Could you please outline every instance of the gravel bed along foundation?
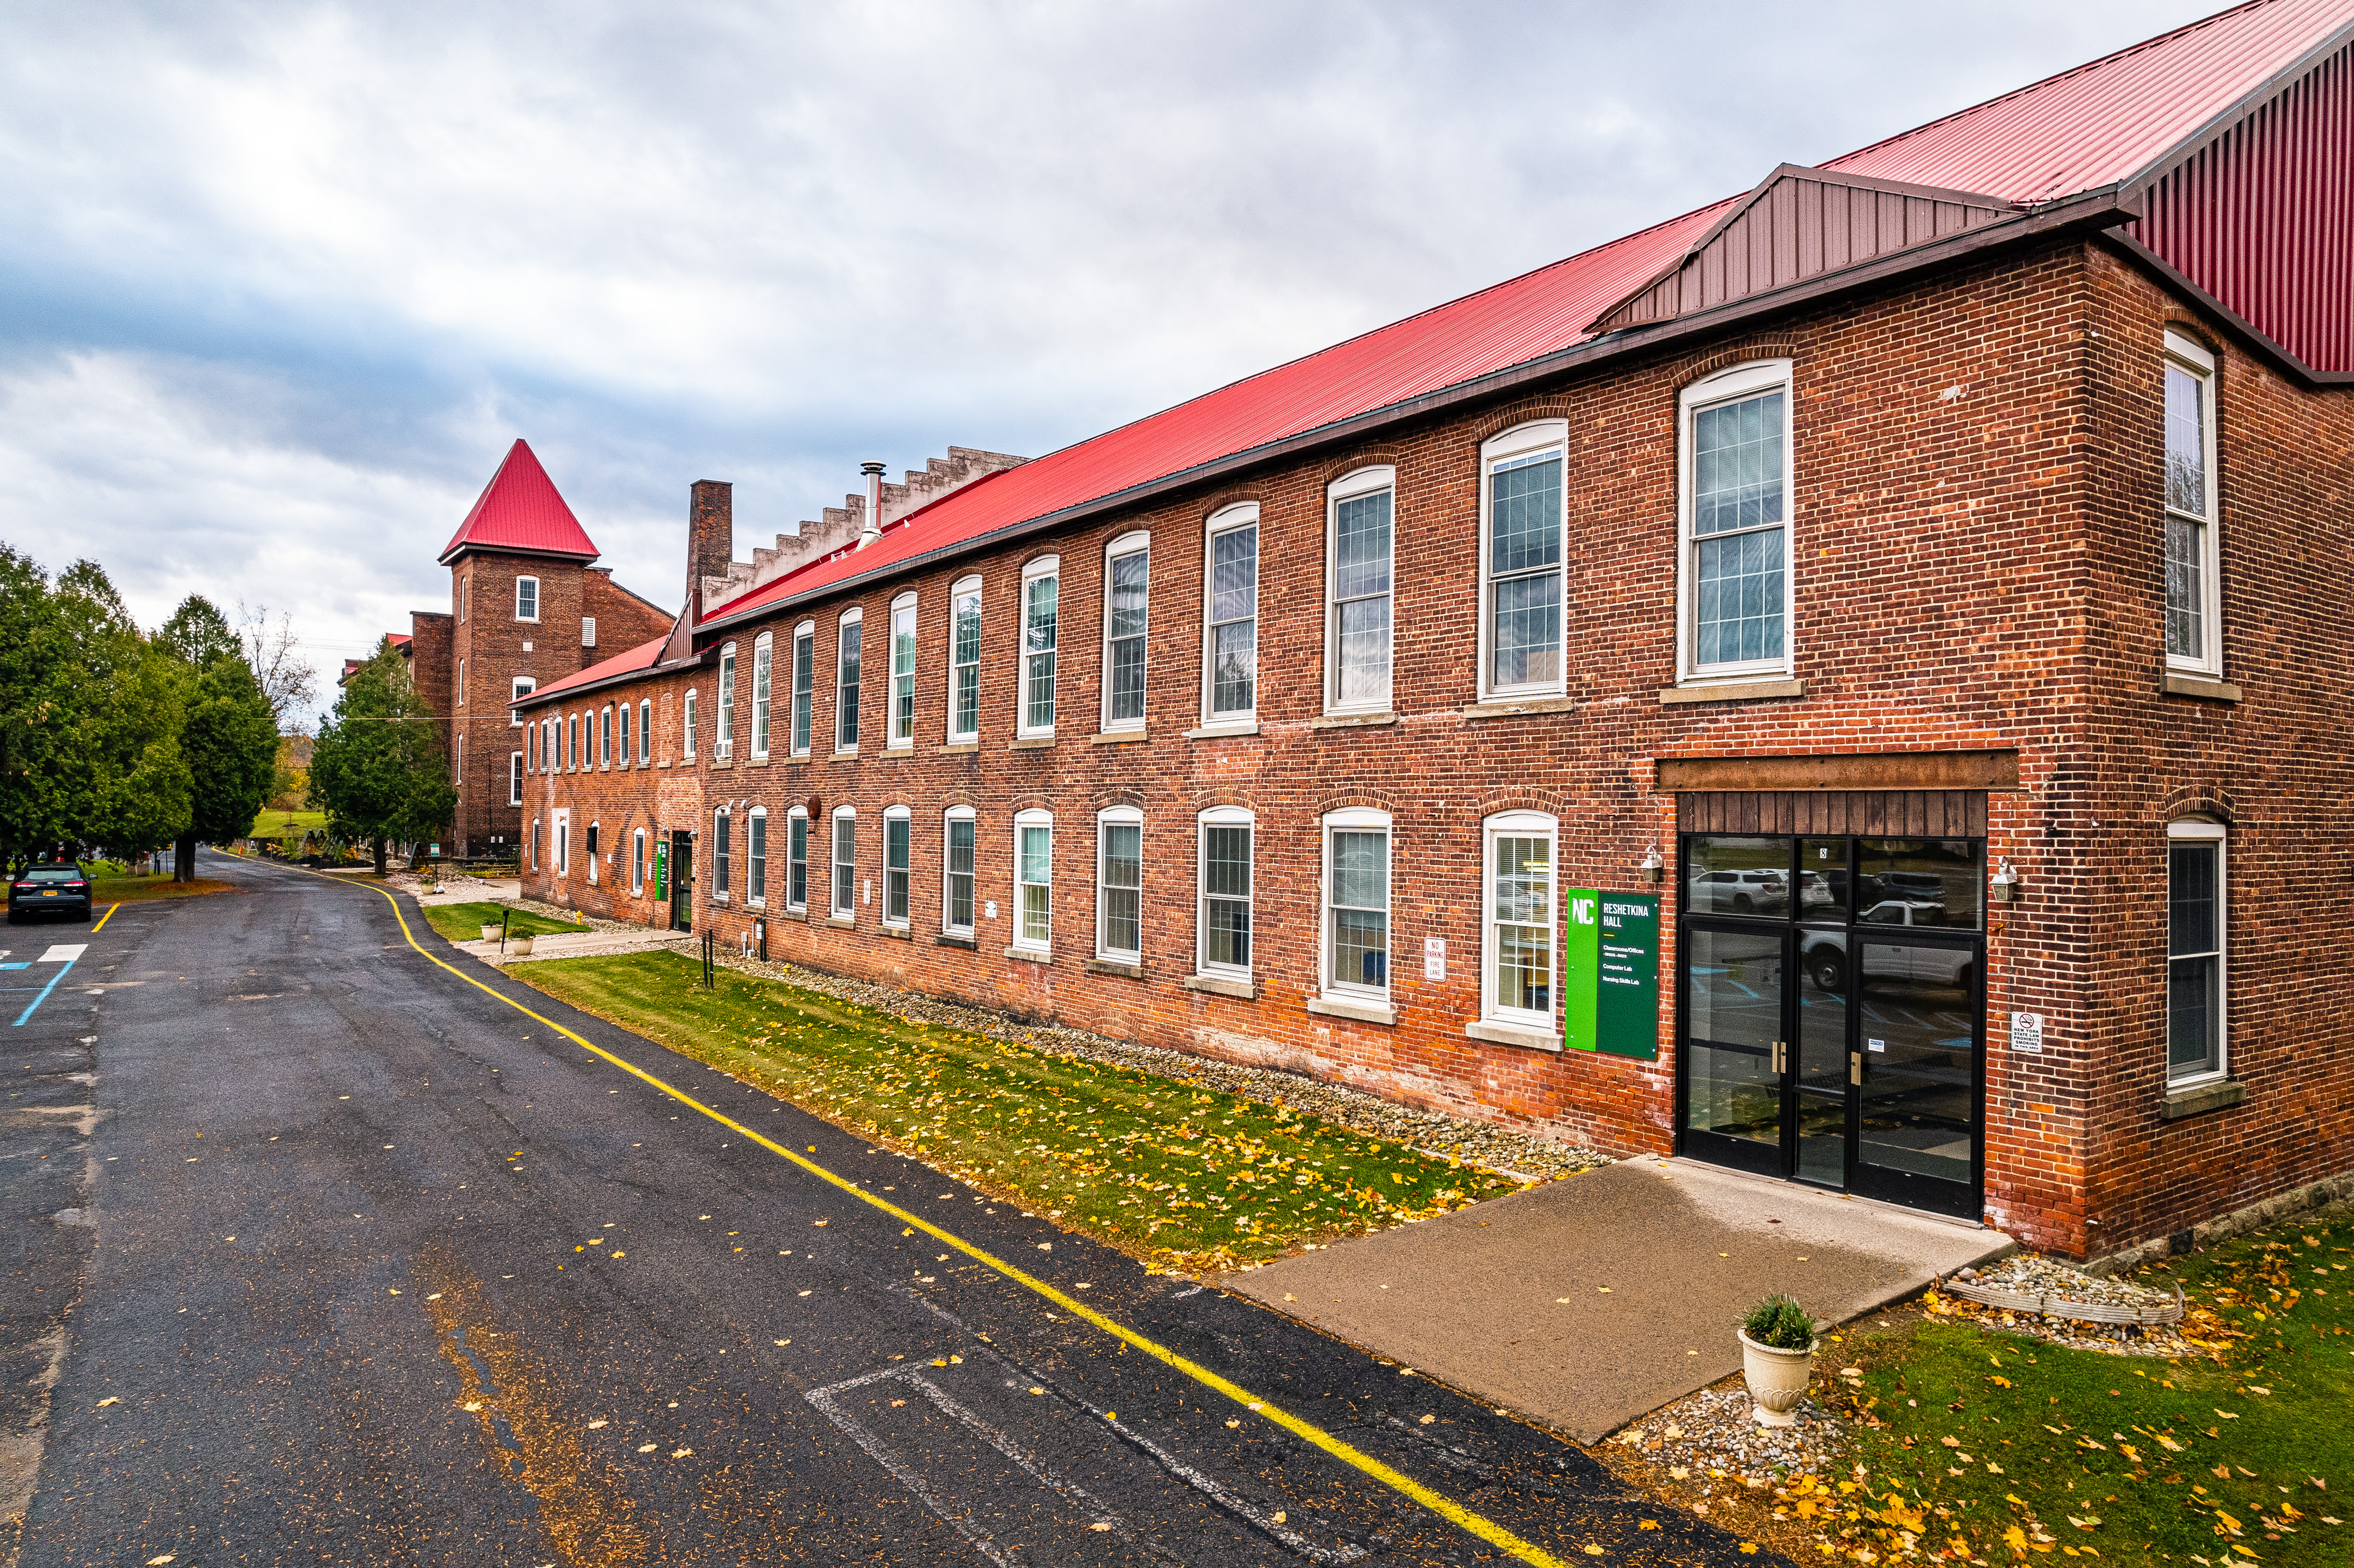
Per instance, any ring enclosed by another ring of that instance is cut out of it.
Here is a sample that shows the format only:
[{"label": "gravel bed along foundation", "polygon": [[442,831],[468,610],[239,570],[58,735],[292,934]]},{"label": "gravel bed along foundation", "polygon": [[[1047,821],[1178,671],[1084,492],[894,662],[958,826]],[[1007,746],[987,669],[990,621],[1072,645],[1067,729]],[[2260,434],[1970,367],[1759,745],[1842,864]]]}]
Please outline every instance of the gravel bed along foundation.
[{"label": "gravel bed along foundation", "polygon": [[1826,1476],[1841,1462],[1849,1431],[1810,1396],[1800,1400],[1793,1426],[1773,1429],[1757,1425],[1746,1388],[1737,1376],[1665,1407],[1607,1439],[1632,1450],[1676,1482],[1689,1484],[1694,1512],[1707,1513],[1703,1505],[1711,1496],[1734,1488],[1757,1491],[1799,1473]]}]

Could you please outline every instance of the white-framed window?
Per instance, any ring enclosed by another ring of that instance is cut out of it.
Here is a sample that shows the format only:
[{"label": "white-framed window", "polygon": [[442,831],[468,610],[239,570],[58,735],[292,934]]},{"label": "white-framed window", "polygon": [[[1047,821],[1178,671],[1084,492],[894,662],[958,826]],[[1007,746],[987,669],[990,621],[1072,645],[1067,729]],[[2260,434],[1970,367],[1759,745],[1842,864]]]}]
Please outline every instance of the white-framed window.
[{"label": "white-framed window", "polygon": [[1394,468],[1378,465],[1346,475],[1328,487],[1325,708],[1332,714],[1386,713],[1392,702]]},{"label": "white-framed window", "polygon": [[528,827],[528,849],[531,871],[537,873],[541,868],[541,821],[535,817]]},{"label": "white-framed window", "polygon": [[1046,556],[1026,564],[1022,574],[1022,650],[1018,675],[1019,734],[1024,737],[1053,736],[1055,726],[1058,615],[1059,558]]},{"label": "white-framed window", "polygon": [[855,915],[855,809],[845,805],[836,809],[832,818],[831,911],[835,917],[849,918]]},{"label": "white-framed window", "polygon": [[914,742],[917,666],[917,596],[912,591],[895,598],[890,607],[891,663],[890,709],[886,749],[911,749]]},{"label": "white-framed window", "polygon": [[681,734],[682,756],[684,760],[693,761],[696,757],[696,729],[697,691],[690,689],[683,696]]},{"label": "white-framed window", "polygon": [[1204,726],[1244,725],[1257,722],[1257,627],[1259,507],[1255,503],[1240,503],[1221,510],[1208,520],[1205,537],[1204,646],[1203,718]]},{"label": "white-framed window", "polygon": [[1516,810],[1490,817],[1483,824],[1482,1019],[1553,1033],[1558,996],[1559,905],[1556,873],[1558,829],[1555,818],[1541,813]]},{"label": "white-framed window", "polygon": [[713,869],[711,896],[715,901],[725,901],[729,897],[732,857],[731,814],[727,808],[721,807],[713,813]]},{"label": "white-framed window", "polygon": [[1222,807],[1202,812],[1198,820],[1197,885],[1199,889],[1197,969],[1203,974],[1246,980],[1251,975],[1254,882],[1255,815],[1246,808]]},{"label": "white-framed window", "polygon": [[755,806],[748,815],[745,850],[746,870],[746,895],[748,905],[764,906],[766,901],[767,808]]},{"label": "white-framed window", "polygon": [[453,784],[462,789],[464,782],[465,736],[457,736],[453,769]]},{"label": "white-framed window", "polygon": [[526,729],[526,766],[528,770],[535,773],[539,772],[541,757],[540,743],[542,728],[540,724],[535,722]]},{"label": "white-framed window", "polygon": [[805,621],[797,626],[794,632],[790,741],[790,755],[801,757],[809,756],[811,743],[815,622]]},{"label": "white-framed window", "polygon": [[2168,667],[2221,677],[2222,669],[2214,399],[2216,366],[2213,355],[2190,338],[2170,331],[2166,334],[2164,371],[2165,475],[2165,650]]},{"label": "white-framed window", "polygon": [[1565,420],[1545,420],[1517,428],[1483,443],[1481,450],[1481,586],[1479,692],[1482,698],[1559,694],[1565,690],[1564,631],[1565,614]]},{"label": "white-framed window", "polygon": [[626,768],[631,765],[633,755],[632,738],[633,726],[633,710],[631,705],[625,702],[618,707],[619,729],[619,740],[617,759],[620,766]]},{"label": "white-framed window", "polygon": [[806,910],[808,900],[809,819],[805,808],[794,807],[788,812],[788,867],[787,906],[794,910]]},{"label": "white-framed window", "polygon": [[904,927],[910,923],[911,886],[911,817],[909,808],[903,805],[886,808],[884,817],[884,906],[882,919],[885,925]]},{"label": "white-framed window", "polygon": [[859,739],[859,714],[863,632],[863,614],[859,608],[843,611],[838,624],[836,721],[835,752],[855,752]]},{"label": "white-framed window", "polygon": [[633,895],[643,895],[645,881],[647,834],[643,829],[632,831],[631,852],[631,891]]},{"label": "white-framed window", "polygon": [[459,588],[458,618],[461,624],[464,624],[468,620],[471,595],[471,573],[460,578]]},{"label": "white-framed window", "polygon": [[769,752],[773,648],[771,633],[763,632],[756,638],[753,655],[749,756],[756,759],[765,759]]},{"label": "white-framed window", "polygon": [[642,698],[638,705],[639,722],[639,746],[638,763],[642,767],[652,762],[652,706],[651,698]]},{"label": "white-framed window", "polygon": [[2228,1074],[2228,919],[2225,827],[2209,820],[2185,820],[2168,823],[2168,934],[2167,991],[2167,1074],[2169,1086],[2221,1078]]},{"label": "white-framed window", "polygon": [[466,660],[461,658],[458,662],[457,697],[457,705],[467,705]]},{"label": "white-framed window", "polygon": [[1384,1000],[1388,997],[1390,817],[1387,812],[1368,809],[1352,809],[1326,814],[1323,820],[1322,982],[1325,991],[1343,998]]},{"label": "white-framed window", "polygon": [[[535,679],[528,676],[517,676],[511,679],[511,701],[518,700],[535,690]],[[510,723],[512,726],[523,727],[526,721],[511,707],[510,712]]]},{"label": "white-framed window", "polygon": [[982,580],[977,576],[958,580],[951,588],[951,645],[947,738],[950,743],[976,741],[979,734],[979,709]]},{"label": "white-framed window", "polygon": [[525,770],[525,755],[521,750],[510,753],[510,805],[518,806],[522,803]]},{"label": "white-framed window", "polygon": [[569,876],[569,811],[558,810],[553,813],[550,838],[555,872],[557,876]]},{"label": "white-framed window", "polygon": [[1037,808],[1018,812],[1013,820],[1015,881],[1015,925],[1013,946],[1022,950],[1044,953],[1050,950],[1052,931],[1053,818],[1051,812]]},{"label": "white-framed window", "polygon": [[581,647],[594,649],[597,645],[597,622],[595,617],[584,616],[581,620]]},{"label": "white-framed window", "polygon": [[594,820],[587,825],[584,845],[588,881],[592,886],[600,883],[599,850],[599,823]]},{"label": "white-framed window", "polygon": [[578,771],[580,765],[580,736],[581,715],[576,712],[565,720],[567,735],[565,755],[565,771],[569,772]]},{"label": "white-framed window", "polygon": [[1792,395],[1790,361],[1774,359],[1729,368],[1685,387],[1680,395],[1680,673],[1683,677],[1779,673],[1789,670],[1793,605],[1790,588],[1789,510],[1794,483],[1794,445],[1789,436]]},{"label": "white-framed window", "polygon": [[514,619],[521,622],[537,622],[539,619],[539,578],[532,576],[522,576],[515,579],[515,596]]},{"label": "white-framed window", "polygon": [[599,768],[610,768],[613,761],[614,734],[614,710],[610,705],[601,708],[599,715]]},{"label": "white-framed window", "polygon": [[730,758],[731,752],[737,647],[732,641],[723,646],[720,656],[713,755],[715,760],[725,761]]},{"label": "white-framed window", "polygon": [[970,806],[950,807],[944,814],[943,899],[943,931],[970,938],[974,933],[975,893],[976,811]]},{"label": "white-framed window", "polygon": [[1105,733],[1139,731],[1146,726],[1147,653],[1150,564],[1148,534],[1137,531],[1114,539],[1106,548],[1104,583],[1103,710],[1099,726]]},{"label": "white-framed window", "polygon": [[1097,816],[1097,955],[1102,959],[1130,963],[1141,963],[1141,843],[1142,812],[1136,808],[1123,807],[1104,809]]}]

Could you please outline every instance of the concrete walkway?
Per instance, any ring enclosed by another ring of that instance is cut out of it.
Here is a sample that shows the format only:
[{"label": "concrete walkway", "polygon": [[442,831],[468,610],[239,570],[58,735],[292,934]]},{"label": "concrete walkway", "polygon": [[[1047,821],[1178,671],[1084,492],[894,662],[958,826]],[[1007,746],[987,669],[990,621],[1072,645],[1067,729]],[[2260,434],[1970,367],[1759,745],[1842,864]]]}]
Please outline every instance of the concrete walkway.
[{"label": "concrete walkway", "polygon": [[1738,1370],[1737,1320],[1766,1293],[1787,1290],[1817,1317],[1842,1322],[1916,1290],[1937,1276],[2013,1250],[2000,1233],[1684,1160],[1638,1160],[1609,1166],[1434,1220],[1347,1242],[1216,1281],[1327,1332],[1592,1443],[1629,1421]]},{"label": "concrete walkway", "polygon": [[499,941],[461,941],[452,943],[458,949],[493,964],[501,966],[548,959],[607,955],[667,948],[688,951],[697,939],[694,935],[648,929],[612,931],[592,929],[576,933],[542,934],[535,937],[532,953],[526,957],[514,952],[512,938],[503,954]]}]

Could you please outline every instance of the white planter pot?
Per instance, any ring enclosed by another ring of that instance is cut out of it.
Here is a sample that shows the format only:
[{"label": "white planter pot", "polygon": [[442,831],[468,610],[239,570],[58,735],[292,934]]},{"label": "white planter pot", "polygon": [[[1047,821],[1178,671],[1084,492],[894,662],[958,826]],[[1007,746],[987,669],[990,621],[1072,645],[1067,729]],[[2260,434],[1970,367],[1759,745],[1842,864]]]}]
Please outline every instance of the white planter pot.
[{"label": "white planter pot", "polygon": [[510,955],[516,957],[526,957],[531,955],[534,939],[533,936],[527,934],[510,938],[507,944],[507,950]]},{"label": "white planter pot", "polygon": [[1744,1380],[1754,1403],[1754,1417],[1759,1425],[1772,1428],[1795,1425],[1795,1409],[1808,1387],[1817,1346],[1812,1343],[1801,1350],[1784,1350],[1763,1345],[1736,1330],[1743,1350]]},{"label": "white planter pot", "polygon": [[499,922],[482,923],[480,927],[481,940],[486,942],[497,941],[503,928]]}]

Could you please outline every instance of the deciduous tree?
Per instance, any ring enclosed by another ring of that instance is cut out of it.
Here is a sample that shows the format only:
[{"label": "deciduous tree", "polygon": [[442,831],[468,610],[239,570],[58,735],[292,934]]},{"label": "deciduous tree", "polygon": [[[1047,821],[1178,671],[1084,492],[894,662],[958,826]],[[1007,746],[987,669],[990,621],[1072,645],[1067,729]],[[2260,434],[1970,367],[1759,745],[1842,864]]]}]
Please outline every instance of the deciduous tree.
[{"label": "deciduous tree", "polygon": [[327,812],[331,832],[348,841],[370,841],[377,873],[385,871],[388,842],[428,838],[452,821],[457,794],[447,775],[429,708],[411,686],[405,662],[387,639],[370,661],[352,673],[313,745],[310,772],[311,799]]}]

